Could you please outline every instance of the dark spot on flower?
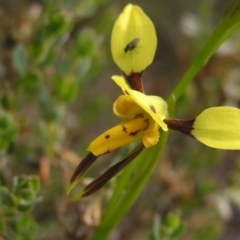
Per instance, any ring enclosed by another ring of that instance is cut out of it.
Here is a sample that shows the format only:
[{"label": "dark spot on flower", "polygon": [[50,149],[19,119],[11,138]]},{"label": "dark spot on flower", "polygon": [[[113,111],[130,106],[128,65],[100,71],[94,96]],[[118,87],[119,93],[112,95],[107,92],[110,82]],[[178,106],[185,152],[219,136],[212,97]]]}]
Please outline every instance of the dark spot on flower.
[{"label": "dark spot on flower", "polygon": [[149,126],[149,119],[144,119],[145,124],[146,122],[146,127],[143,128],[143,130],[147,130]]},{"label": "dark spot on flower", "polygon": [[140,130],[136,130],[136,131],[130,133],[129,135],[131,136],[135,136],[139,133],[137,132],[140,132]]},{"label": "dark spot on flower", "polygon": [[122,128],[123,132],[127,133],[127,128],[124,126],[122,126]]},{"label": "dark spot on flower", "polygon": [[137,114],[135,115],[135,119],[138,118],[143,118],[144,116],[144,114],[142,113]]},{"label": "dark spot on flower", "polygon": [[106,135],[105,137],[106,139],[110,138],[110,135]]},{"label": "dark spot on flower", "polygon": [[124,90],[124,93],[127,95],[129,95],[128,91]]},{"label": "dark spot on flower", "polygon": [[152,105],[149,106],[152,111],[152,112],[156,113],[156,110],[154,106]]}]

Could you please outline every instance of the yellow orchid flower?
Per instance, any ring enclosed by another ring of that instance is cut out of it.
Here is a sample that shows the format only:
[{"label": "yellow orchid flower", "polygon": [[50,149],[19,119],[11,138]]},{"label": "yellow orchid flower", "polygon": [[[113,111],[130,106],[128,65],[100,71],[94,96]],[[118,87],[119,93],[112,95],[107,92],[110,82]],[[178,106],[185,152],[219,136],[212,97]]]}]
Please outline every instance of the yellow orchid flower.
[{"label": "yellow orchid flower", "polygon": [[98,156],[108,152],[110,152],[118,148],[126,145],[140,138],[143,138],[143,143],[145,147],[149,147],[154,145],[157,143],[159,136],[159,125],[165,132],[167,129],[167,125],[162,121],[166,117],[167,111],[167,107],[166,103],[162,98],[155,96],[147,96],[140,92],[133,90],[128,86],[123,77],[119,76],[113,76],[112,78],[119,87],[121,87],[125,95],[121,95],[114,104],[113,109],[114,113],[118,116],[126,119],[125,121],[103,133],[97,138],[89,145],[88,150],[92,152],[96,156]]},{"label": "yellow orchid flower", "polygon": [[[126,120],[103,133],[92,142],[87,149],[90,153],[80,164],[73,174],[71,181],[72,183],[69,188],[69,192],[73,188],[78,180],[100,155],[110,152],[135,141],[142,138],[142,144],[128,156],[126,161],[128,162],[135,158],[136,155],[139,151],[154,145],[158,142],[159,136],[159,127],[166,131],[168,130],[166,123],[162,120],[167,116],[167,104],[163,99],[157,96],[148,96],[130,88],[123,77],[119,76],[113,76],[112,78],[119,87],[123,90],[124,94],[119,97],[115,102],[113,106],[113,112],[118,116]],[[89,191],[84,191],[84,195],[80,196],[85,196],[89,195]],[[114,175],[122,169],[123,165],[122,165]],[[109,175],[106,179],[110,180]],[[95,187],[93,191],[97,191]],[[98,186],[99,188],[99,181]]]},{"label": "yellow orchid flower", "polygon": [[134,159],[145,147],[147,148],[157,144],[159,137],[159,128],[166,132],[168,128],[179,131],[192,137],[210,147],[221,149],[240,149],[240,110],[232,107],[215,107],[206,109],[198,116],[191,120],[184,120],[170,119],[166,118],[167,114],[167,106],[165,101],[161,98],[157,96],[148,96],[140,92],[131,89],[123,77],[119,76],[113,76],[112,78],[119,87],[123,90],[124,94],[119,97],[115,102],[113,106],[114,113],[125,120],[116,126],[104,132],[91,143],[88,148],[89,153],[78,166],[72,177],[69,191],[71,191],[81,177],[100,155],[110,152],[135,141],[142,138],[142,143],[131,153],[123,160],[112,167],[106,172],[86,187],[83,191],[76,195],[74,199],[87,196],[93,193],[99,189],[104,185],[124,167]]}]

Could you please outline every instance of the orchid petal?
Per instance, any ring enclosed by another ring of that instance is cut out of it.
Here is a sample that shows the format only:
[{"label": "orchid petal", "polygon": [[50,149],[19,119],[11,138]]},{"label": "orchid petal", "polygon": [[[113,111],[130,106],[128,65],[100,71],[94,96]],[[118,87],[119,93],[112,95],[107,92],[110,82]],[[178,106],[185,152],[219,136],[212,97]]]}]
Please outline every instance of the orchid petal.
[{"label": "orchid petal", "polygon": [[115,102],[113,108],[114,114],[120,117],[128,119],[132,119],[136,118],[136,116],[143,112],[143,109],[138,105],[133,100],[130,96],[126,95],[121,95]]},{"label": "orchid petal", "polygon": [[197,140],[211,147],[221,149],[240,149],[240,110],[236,108],[230,107],[212,107],[214,108],[209,108],[205,110],[195,119],[191,133]]},{"label": "orchid petal", "polygon": [[157,96],[148,96],[140,92],[133,90],[131,90],[129,86],[126,83],[125,79],[121,76],[112,76],[112,78],[116,83],[119,87],[121,87],[124,93],[128,95],[145,111],[155,120],[164,131],[168,130],[167,126],[163,121],[163,120],[166,116],[167,112],[167,105],[165,101],[161,98]]},{"label": "orchid petal", "polygon": [[144,136],[144,134],[148,131],[151,126],[150,121],[147,117],[143,116],[142,118],[138,118],[128,121],[126,121],[108,130],[95,139],[89,146],[88,149],[91,152],[96,156],[97,156],[113,151],[118,148],[133,142],[140,138]]},{"label": "orchid petal", "polygon": [[154,127],[145,134],[143,138],[143,143],[146,148],[153,146],[158,143],[159,137],[159,128],[157,124],[154,124]]},{"label": "orchid petal", "polygon": [[[113,58],[116,63],[123,72],[127,75],[131,74],[132,72],[136,72],[140,73],[149,65],[150,65],[154,57],[157,45],[157,40],[155,28],[152,22],[142,9],[136,5],[128,4],[123,11],[119,16],[115,23],[112,31],[111,40],[111,49]],[[129,48],[128,52],[128,46],[134,46]]]}]

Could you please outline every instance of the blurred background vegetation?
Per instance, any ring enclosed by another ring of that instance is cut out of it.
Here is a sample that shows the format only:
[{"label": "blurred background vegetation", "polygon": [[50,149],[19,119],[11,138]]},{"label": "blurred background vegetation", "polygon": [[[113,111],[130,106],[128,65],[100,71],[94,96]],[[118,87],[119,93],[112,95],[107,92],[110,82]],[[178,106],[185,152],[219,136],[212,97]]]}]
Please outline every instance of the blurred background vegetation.
[{"label": "blurred background vegetation", "polygon": [[[119,90],[110,79],[112,74],[120,74],[119,70],[112,61],[109,46],[111,30],[115,20],[127,1],[103,0],[23,0],[0,0],[0,239],[27,240],[44,240],[89,239],[99,222],[106,203],[114,188],[114,180],[105,188],[90,197],[78,202],[71,202],[66,191],[72,172],[86,152],[86,148],[90,141],[100,133],[119,121],[112,113],[112,104],[119,94]],[[116,228],[109,239],[114,240],[127,239],[131,240],[146,239],[234,240],[240,238],[240,154],[236,151],[224,151],[211,149],[177,132],[171,132],[164,154],[151,179],[129,213]],[[154,62],[144,73],[143,80],[146,93],[166,98],[174,87],[229,6],[231,1],[211,0],[201,0],[143,1],[131,1],[140,5],[155,24],[159,43]],[[240,33],[236,32],[217,52],[189,86],[186,92],[177,103],[175,117],[185,119],[194,117],[207,107],[222,105],[239,106],[240,102]],[[83,180],[84,183],[108,168],[117,154],[113,154],[98,161]]]}]

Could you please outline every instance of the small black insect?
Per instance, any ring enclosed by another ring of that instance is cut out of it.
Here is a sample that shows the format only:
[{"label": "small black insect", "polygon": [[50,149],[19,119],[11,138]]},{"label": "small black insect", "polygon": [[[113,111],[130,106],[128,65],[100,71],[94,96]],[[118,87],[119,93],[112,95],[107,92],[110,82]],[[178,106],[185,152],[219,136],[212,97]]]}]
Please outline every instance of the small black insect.
[{"label": "small black insect", "polygon": [[129,43],[127,45],[124,49],[124,52],[127,53],[128,51],[132,51],[135,47],[136,48],[137,45],[140,40],[140,38],[136,38],[134,39]]}]

